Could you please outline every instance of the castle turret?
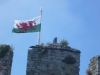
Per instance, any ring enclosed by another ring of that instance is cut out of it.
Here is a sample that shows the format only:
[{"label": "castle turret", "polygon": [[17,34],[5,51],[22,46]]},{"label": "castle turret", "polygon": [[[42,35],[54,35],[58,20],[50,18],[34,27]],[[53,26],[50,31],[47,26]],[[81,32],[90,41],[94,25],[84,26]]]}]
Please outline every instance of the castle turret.
[{"label": "castle turret", "polygon": [[92,74],[93,75],[100,75],[100,56],[98,56],[100,55],[96,56],[90,59],[90,63],[88,68],[89,70]]},{"label": "castle turret", "polygon": [[11,75],[11,70],[13,57],[13,53],[12,48],[8,45],[0,45],[0,75]]},{"label": "castle turret", "polygon": [[33,48],[28,50],[27,64],[27,68],[26,75],[79,75],[80,65],[80,51],[72,48],[68,46],[66,48],[62,48],[58,47],[60,48],[53,47],[47,46],[49,47],[44,46],[46,47],[42,46],[32,46],[30,47]]}]

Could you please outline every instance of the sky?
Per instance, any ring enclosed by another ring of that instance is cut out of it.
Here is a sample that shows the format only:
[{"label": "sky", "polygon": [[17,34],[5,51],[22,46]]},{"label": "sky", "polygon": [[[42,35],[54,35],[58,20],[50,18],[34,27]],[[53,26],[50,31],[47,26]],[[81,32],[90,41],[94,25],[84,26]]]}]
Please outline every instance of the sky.
[{"label": "sky", "polygon": [[27,53],[30,46],[35,46],[37,43],[38,33],[30,33],[20,34],[12,33],[13,26],[14,24],[14,20],[27,20],[36,17],[40,15],[40,10],[41,6],[43,10],[42,19],[41,35],[40,38],[41,38],[40,42],[45,44],[48,42],[52,43],[53,39],[56,37],[58,37],[58,41],[59,43],[62,39],[66,39],[69,43],[69,47],[70,46],[73,48],[75,48],[81,51],[80,60],[80,75],[86,75],[86,73],[85,72],[88,67],[91,58],[97,55],[100,55],[100,0],[0,0],[0,44],[6,44],[10,45],[14,47],[14,52],[12,68],[11,75],[24,75],[26,74],[27,60]]}]

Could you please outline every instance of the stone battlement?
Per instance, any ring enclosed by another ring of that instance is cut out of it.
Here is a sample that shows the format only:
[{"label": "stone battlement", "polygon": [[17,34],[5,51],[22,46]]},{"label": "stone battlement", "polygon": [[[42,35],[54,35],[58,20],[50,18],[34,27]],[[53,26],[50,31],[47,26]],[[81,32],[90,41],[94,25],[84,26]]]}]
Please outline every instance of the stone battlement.
[{"label": "stone battlement", "polygon": [[79,75],[79,73],[80,67],[79,69],[80,63],[80,51],[78,50],[73,50],[72,48],[68,49],[60,48],[48,47],[34,46],[29,47],[33,49],[29,49],[28,52],[27,64],[27,68],[26,75]]},{"label": "stone battlement", "polygon": [[[77,53],[81,53],[79,50],[72,48],[68,46],[65,48],[63,48],[59,47],[58,49],[58,47],[54,45],[55,46],[45,46],[45,48],[52,50],[56,50],[67,51]],[[42,48],[44,46],[39,45],[41,46],[37,45],[39,46],[31,46],[28,48],[34,48],[32,49],[37,48]]]}]

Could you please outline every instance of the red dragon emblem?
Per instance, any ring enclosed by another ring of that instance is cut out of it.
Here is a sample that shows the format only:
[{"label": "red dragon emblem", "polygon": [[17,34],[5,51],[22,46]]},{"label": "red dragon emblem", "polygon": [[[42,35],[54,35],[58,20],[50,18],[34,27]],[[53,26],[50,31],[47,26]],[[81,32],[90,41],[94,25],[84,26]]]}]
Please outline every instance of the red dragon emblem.
[{"label": "red dragon emblem", "polygon": [[16,25],[18,28],[20,32],[24,32],[28,30],[35,30],[34,25],[35,27],[36,23],[35,21],[28,21],[28,23],[23,22],[18,25],[17,23]]}]

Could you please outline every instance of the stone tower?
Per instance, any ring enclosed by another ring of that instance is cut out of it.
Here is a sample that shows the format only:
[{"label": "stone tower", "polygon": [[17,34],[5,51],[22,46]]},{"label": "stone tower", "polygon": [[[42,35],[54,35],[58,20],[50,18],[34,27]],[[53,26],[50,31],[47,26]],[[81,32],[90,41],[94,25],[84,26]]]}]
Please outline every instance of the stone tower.
[{"label": "stone tower", "polygon": [[0,45],[0,75],[11,75],[11,69],[13,57],[13,53],[12,48],[8,45]]},{"label": "stone tower", "polygon": [[28,52],[27,64],[27,68],[26,75],[79,75],[80,65],[80,51],[69,47],[70,46],[66,46],[66,48],[62,48],[58,45],[52,45],[48,46],[44,46],[46,47],[40,46],[31,46],[32,49],[29,49]]},{"label": "stone tower", "polygon": [[90,59],[90,63],[88,68],[92,74],[93,75],[100,75],[100,56],[98,56],[100,55],[96,56]]}]

